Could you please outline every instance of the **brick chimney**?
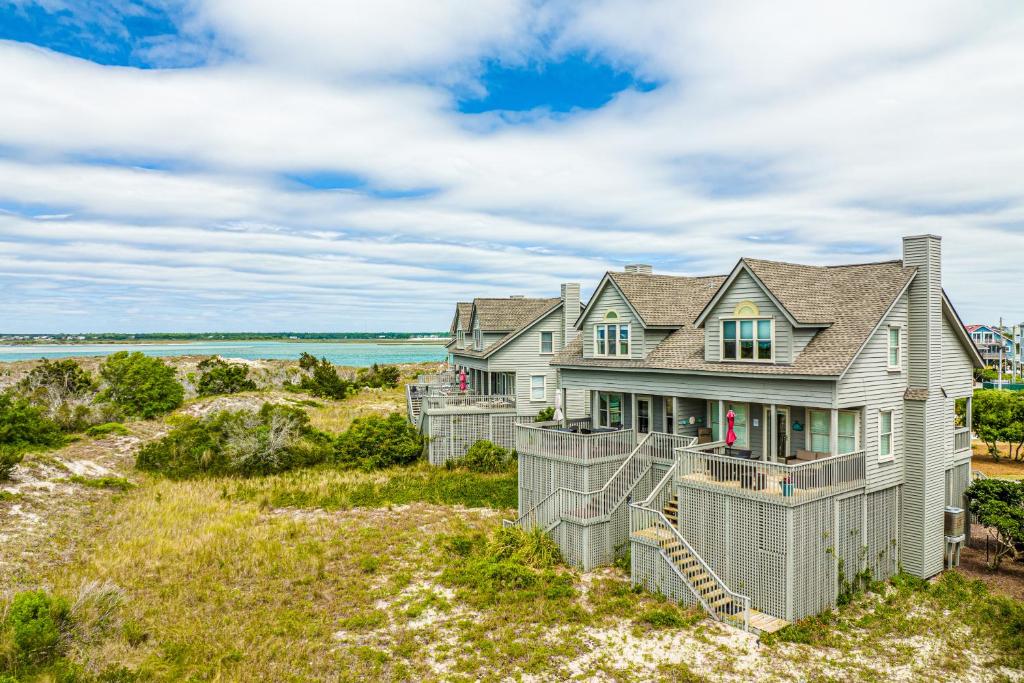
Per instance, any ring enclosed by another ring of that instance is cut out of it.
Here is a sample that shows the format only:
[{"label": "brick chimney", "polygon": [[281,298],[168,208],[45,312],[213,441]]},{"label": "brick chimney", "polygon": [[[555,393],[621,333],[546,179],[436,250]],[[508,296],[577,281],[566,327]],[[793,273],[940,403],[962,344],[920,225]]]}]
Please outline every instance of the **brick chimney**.
[{"label": "brick chimney", "polygon": [[561,285],[561,298],[564,303],[564,344],[566,345],[574,339],[578,333],[575,327],[575,323],[581,312],[581,287],[580,283],[565,283]]},{"label": "brick chimney", "polygon": [[917,273],[909,289],[907,344],[908,387],[913,390],[904,402],[903,438],[904,476],[900,561],[908,572],[925,579],[941,572],[944,562],[945,446],[943,437],[946,419],[942,389],[942,325],[941,238],[932,234],[903,237],[903,265],[917,267]]}]

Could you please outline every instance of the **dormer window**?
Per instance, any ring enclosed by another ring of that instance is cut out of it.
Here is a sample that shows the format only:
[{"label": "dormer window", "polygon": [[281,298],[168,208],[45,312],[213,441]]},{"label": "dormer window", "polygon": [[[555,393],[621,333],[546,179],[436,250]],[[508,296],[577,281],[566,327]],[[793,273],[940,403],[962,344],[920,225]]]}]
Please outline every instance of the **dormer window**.
[{"label": "dormer window", "polygon": [[602,357],[629,357],[631,353],[631,326],[627,323],[618,323],[619,317],[615,311],[608,311],[604,317],[604,323],[595,325],[594,330],[594,342],[595,356]]},{"label": "dormer window", "polygon": [[721,360],[756,362],[772,362],[774,358],[774,320],[770,318],[733,318],[721,320]]},{"label": "dormer window", "polygon": [[482,331],[478,322],[474,328],[473,332],[474,344],[474,348],[479,351],[483,349],[483,340]]},{"label": "dormer window", "polygon": [[458,329],[456,333],[457,340],[457,344],[459,348],[463,348],[465,345],[465,331],[462,329]]}]

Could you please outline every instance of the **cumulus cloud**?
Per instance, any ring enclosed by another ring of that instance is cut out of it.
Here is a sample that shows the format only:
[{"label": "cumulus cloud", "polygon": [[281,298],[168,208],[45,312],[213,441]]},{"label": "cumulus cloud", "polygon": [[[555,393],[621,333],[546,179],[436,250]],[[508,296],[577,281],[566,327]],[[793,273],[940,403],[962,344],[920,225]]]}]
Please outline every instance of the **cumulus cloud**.
[{"label": "cumulus cloud", "polygon": [[[287,327],[444,329],[454,299],[511,293],[552,295],[560,281],[581,280],[590,288],[605,269],[642,259],[664,272],[726,272],[741,254],[822,264],[898,257],[900,234],[927,231],[945,236],[947,287],[966,318],[1024,317],[1024,310],[1001,310],[999,293],[1024,252],[1024,153],[1016,143],[1024,134],[1024,12],[1017,3],[861,3],[847,7],[813,2],[684,4],[654,1],[419,3],[281,3],[209,0],[174,6],[175,36],[151,41],[161,66],[187,54],[196,67],[171,69],[106,66],[22,43],[0,42],[0,255],[0,280],[20,292],[19,300],[0,303],[0,315],[19,329],[57,329],[67,320],[54,311],[90,311],[116,292],[144,299],[159,315],[110,319],[135,330],[174,319],[175,311],[249,328],[288,323]],[[579,53],[660,84],[649,93],[626,89],[601,108],[555,115],[549,112],[461,114],[454,93],[476,86],[490,63],[527,67]],[[294,180],[319,173],[353,179],[345,188],[317,189]],[[62,282],[60,307],[25,304],[46,299],[38,280]]]}]

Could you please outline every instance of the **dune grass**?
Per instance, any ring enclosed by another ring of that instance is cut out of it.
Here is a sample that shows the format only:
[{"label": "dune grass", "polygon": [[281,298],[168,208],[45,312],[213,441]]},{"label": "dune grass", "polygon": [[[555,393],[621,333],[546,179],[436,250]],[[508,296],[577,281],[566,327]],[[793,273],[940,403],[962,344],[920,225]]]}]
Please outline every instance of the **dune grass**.
[{"label": "dune grass", "polygon": [[329,466],[291,471],[274,476],[232,481],[225,485],[226,495],[235,500],[255,502],[265,507],[321,508],[328,510],[349,509],[355,507],[384,507],[418,502],[511,510],[517,507],[517,475],[515,471],[492,474],[475,473],[457,469],[436,468],[422,462],[414,466],[390,468],[372,472],[336,469]]}]

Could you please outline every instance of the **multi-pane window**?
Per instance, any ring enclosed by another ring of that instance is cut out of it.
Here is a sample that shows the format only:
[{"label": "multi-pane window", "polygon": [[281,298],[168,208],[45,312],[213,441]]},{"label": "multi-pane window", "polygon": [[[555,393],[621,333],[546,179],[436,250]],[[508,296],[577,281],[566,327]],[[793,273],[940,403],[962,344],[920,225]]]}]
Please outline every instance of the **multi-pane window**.
[{"label": "multi-pane window", "polygon": [[546,380],[545,375],[531,375],[531,401],[542,401],[546,400]]},{"label": "multi-pane window", "polygon": [[553,353],[553,331],[542,331],[540,334],[540,353],[545,354],[549,354]]},{"label": "multi-pane window", "polygon": [[628,357],[630,353],[630,324],[600,324],[595,326],[595,356],[621,356]]},{"label": "multi-pane window", "polygon": [[893,458],[893,411],[879,411],[879,459],[885,460]]},{"label": "multi-pane window", "polygon": [[665,433],[673,434],[675,426],[674,408],[675,400],[673,397],[664,397],[664,404],[665,428]]},{"label": "multi-pane window", "polygon": [[615,427],[622,424],[622,394],[602,393],[599,393],[599,400],[598,423],[600,427]]},{"label": "multi-pane window", "polygon": [[888,369],[901,369],[901,342],[900,338],[901,334],[900,327],[888,327]]},{"label": "multi-pane window", "polygon": [[465,330],[459,329],[456,334],[458,347],[460,348],[464,347],[465,343]]},{"label": "multi-pane window", "polygon": [[474,342],[474,348],[477,350],[483,350],[483,339],[481,327],[475,327],[473,332]]},{"label": "multi-pane window", "polygon": [[[831,420],[829,411],[810,410],[808,421],[808,441],[811,451],[827,453],[831,451]],[[859,449],[859,413],[855,411],[839,411],[837,419],[838,424],[837,441],[838,453],[843,454],[855,452]]]},{"label": "multi-pane window", "polygon": [[727,319],[722,321],[722,345],[721,356],[723,360],[758,361],[773,361],[773,320],[762,318],[758,319]]}]

